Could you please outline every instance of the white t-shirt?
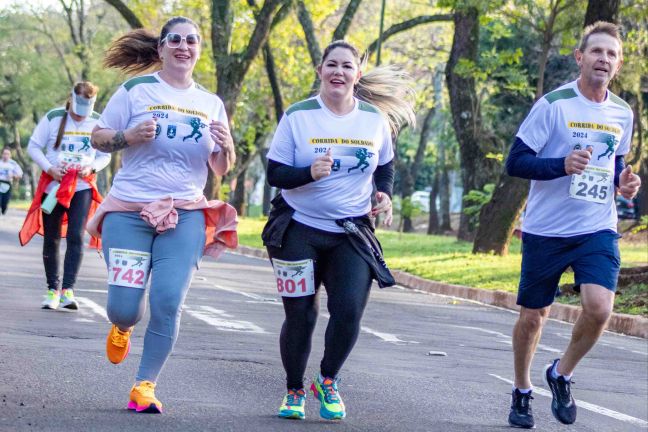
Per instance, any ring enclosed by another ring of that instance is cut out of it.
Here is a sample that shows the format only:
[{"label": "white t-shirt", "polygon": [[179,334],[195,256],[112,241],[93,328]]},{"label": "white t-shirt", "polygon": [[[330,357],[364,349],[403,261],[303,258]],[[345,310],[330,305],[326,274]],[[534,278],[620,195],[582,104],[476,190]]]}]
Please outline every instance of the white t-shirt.
[{"label": "white t-shirt", "polygon": [[316,158],[324,155],[329,148],[334,162],[331,175],[297,188],[281,191],[285,200],[295,211],[293,219],[312,227],[331,232],[344,232],[335,222],[336,219],[366,215],[371,210],[372,175],[378,165],[384,165],[394,158],[390,130],[386,120],[376,107],[357,99],[353,111],[343,116],[336,115],[327,108],[319,95],[293,105],[288,109],[278,125],[267,158],[280,163],[296,167],[310,166]]},{"label": "white t-shirt", "polygon": [[[110,161],[111,155],[95,150],[91,145],[91,133],[100,115],[95,112],[78,123],[68,114],[60,146],[56,150],[54,147],[61,122],[65,111],[65,107],[59,107],[48,112],[40,121],[34,130],[28,145],[28,152],[30,156],[40,167],[45,173],[51,166],[64,166],[78,168],[84,168],[89,166],[98,171],[106,167]],[[75,191],[90,189],[90,185],[79,178]],[[49,193],[56,184],[50,183],[45,192]],[[46,152],[42,153],[45,148]]]},{"label": "white t-shirt", "polygon": [[23,172],[19,165],[13,160],[9,159],[5,162],[0,157],[0,180],[11,183],[14,177],[21,177],[23,174]]},{"label": "white t-shirt", "polygon": [[202,196],[208,173],[207,161],[212,152],[220,152],[220,147],[210,138],[209,125],[213,119],[228,124],[224,106],[220,98],[194,83],[188,89],[176,89],[165,82],[157,72],[131,79],[120,86],[108,103],[99,121],[99,127],[120,130],[128,129],[146,120],[157,119],[156,137],[153,141],[128,147],[122,151],[122,166],[114,179],[110,194],[121,200],[131,202],[151,202],[165,197],[192,200]]},{"label": "white t-shirt", "polygon": [[614,174],[615,156],[629,153],[631,141],[633,118],[632,110],[624,101],[609,91],[604,102],[596,103],[581,95],[575,80],[546,95],[535,103],[531,111],[520,127],[517,136],[542,158],[556,158],[565,157],[575,149],[592,149],[592,157],[588,165],[588,172],[581,175],[566,176],[547,181],[532,181],[522,231],[545,236],[566,237],[594,232],[607,229],[616,230],[617,216],[614,201]]}]

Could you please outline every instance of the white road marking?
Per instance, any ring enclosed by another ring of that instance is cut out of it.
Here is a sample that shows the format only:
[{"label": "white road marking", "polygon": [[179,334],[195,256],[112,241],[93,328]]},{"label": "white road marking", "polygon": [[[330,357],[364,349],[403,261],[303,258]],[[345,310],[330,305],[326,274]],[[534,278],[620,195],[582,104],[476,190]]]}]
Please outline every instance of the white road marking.
[{"label": "white road marking", "polygon": [[[388,333],[380,332],[372,329],[365,326],[361,326],[361,331],[371,334],[386,342],[402,345],[403,344],[417,344],[421,342],[405,340],[400,339],[397,335]],[[326,313],[320,313],[320,317],[321,316],[327,319],[330,319],[330,314]]]},{"label": "white road marking", "polygon": [[371,334],[386,342],[392,343],[400,345],[401,344],[420,344],[417,341],[405,340],[400,339],[397,335],[377,331],[367,327],[361,325],[361,331]]},{"label": "white road marking", "polygon": [[[461,328],[471,330],[478,331],[489,334],[495,335],[501,338],[500,342],[505,343],[512,346],[512,337],[503,333],[491,330],[481,328],[477,327],[465,326],[455,325],[449,324],[449,326],[457,328]],[[562,353],[562,351],[558,349],[542,344],[538,344],[538,348],[549,352],[558,353]]]},{"label": "white road marking", "polygon": [[[106,311],[103,307],[86,297],[76,296],[77,301],[79,302],[81,306],[84,306],[89,309],[95,314],[98,315],[107,321],[109,321],[107,315]],[[80,308],[81,313],[83,314],[83,309]]]},{"label": "white road marking", "polygon": [[207,306],[199,306],[199,310],[197,310],[192,307],[185,306],[184,308],[188,314],[222,331],[231,331],[264,334],[269,334],[264,329],[251,322],[240,320],[233,320],[231,315],[222,310]]},{"label": "white road marking", "polygon": [[[610,409],[586,402],[580,400],[576,400],[577,406],[581,408],[625,422],[644,428],[648,428],[648,422],[644,420],[627,415]],[[552,398],[551,392],[534,386],[533,393],[547,397]],[[512,381],[494,374],[487,374],[507,383],[513,385]]]},{"label": "white road marking", "polygon": [[231,288],[228,288],[220,285],[214,284],[213,286],[218,289],[224,291],[234,293],[250,298],[259,302],[265,303],[269,303],[282,304],[278,299],[274,298],[268,298],[255,294],[246,292]]}]

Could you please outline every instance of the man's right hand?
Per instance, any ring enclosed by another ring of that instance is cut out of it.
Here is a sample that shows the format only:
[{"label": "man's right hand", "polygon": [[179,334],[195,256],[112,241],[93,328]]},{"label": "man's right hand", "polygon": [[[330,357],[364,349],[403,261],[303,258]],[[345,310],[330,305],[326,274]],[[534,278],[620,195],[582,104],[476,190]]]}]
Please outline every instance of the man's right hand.
[{"label": "man's right hand", "polygon": [[128,144],[137,144],[146,143],[154,140],[156,131],[157,122],[153,119],[149,119],[142,122],[136,125],[131,128],[124,131],[124,136]]},{"label": "man's right hand", "polygon": [[591,148],[588,150],[575,150],[570,153],[565,159],[564,165],[565,167],[565,171],[567,175],[577,174],[581,174],[584,170],[588,164],[591,158],[592,152]]},{"label": "man's right hand", "polygon": [[61,181],[66,172],[64,168],[56,166],[51,166],[47,171],[47,173],[57,181]]}]

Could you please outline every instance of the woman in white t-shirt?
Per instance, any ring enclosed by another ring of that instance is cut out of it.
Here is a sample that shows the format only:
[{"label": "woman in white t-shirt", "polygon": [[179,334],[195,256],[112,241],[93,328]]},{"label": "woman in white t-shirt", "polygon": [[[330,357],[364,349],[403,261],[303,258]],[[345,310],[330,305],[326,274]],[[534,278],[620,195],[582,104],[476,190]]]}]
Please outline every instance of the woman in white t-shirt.
[{"label": "woman in white t-shirt", "polygon": [[234,163],[234,149],[223,101],[193,81],[192,74],[201,52],[201,38],[197,25],[186,17],[174,17],[163,26],[159,36],[144,30],[135,30],[116,40],[108,51],[105,64],[131,73],[156,68],[157,72],[132,78],[119,87],[108,103],[92,136],[92,146],[108,153],[122,150],[122,167],[115,177],[109,194],[88,227],[89,232],[102,234],[103,248],[109,275],[107,314],[113,325],[108,334],[106,345],[108,359],[115,364],[124,360],[129,352],[133,327],[143,317],[146,306],[145,289],[150,274],[150,319],[145,334],[141,363],[129,397],[128,408],[140,412],[161,413],[162,405],[154,393],[158,376],[177,338],[182,304],[203,253],[217,256],[224,247],[236,247],[236,211],[222,201],[207,201],[203,194],[210,165],[217,175],[224,175]]},{"label": "woman in white t-shirt", "polygon": [[[79,307],[74,295],[73,290],[83,257],[83,237],[87,220],[93,215],[102,198],[96,187],[96,173],[108,165],[111,158],[109,154],[98,151],[90,146],[90,135],[100,115],[93,110],[99,88],[87,80],[75,85],[65,107],[59,107],[51,110],[39,121],[30,139],[27,150],[32,159],[42,170],[37,189],[19,236],[20,243],[24,246],[37,233],[43,235],[43,259],[48,291],[41,305],[42,309],[56,309],[60,307],[76,311]],[[59,279],[59,249],[61,236],[66,238],[66,249],[63,267],[63,279]],[[89,244],[96,249],[98,244],[95,237]]]},{"label": "woman in white t-shirt", "polygon": [[[360,70],[361,63],[357,49],[344,41],[335,41],[326,48],[317,72],[321,80],[319,95],[291,106],[280,120],[268,154],[268,183],[283,190],[273,201],[273,208],[262,236],[274,268],[278,292],[282,297],[285,315],[280,337],[280,350],[287,377],[287,392],[279,409],[279,417],[304,419],[305,391],[303,381],[319,307],[319,286],[324,283],[328,295],[327,306],[330,316],[326,331],[324,357],[310,388],[320,401],[320,416],[330,420],[345,418],[346,410],[338,392],[338,373],[357,340],[362,315],[368,299],[372,278],[382,287],[393,285],[394,281],[382,258],[382,250],[373,232],[373,222],[369,217],[384,213],[386,225],[392,224],[391,197],[394,175],[392,138],[402,122],[415,122],[410,100],[411,92],[405,76],[394,68],[378,68],[363,76]],[[372,208],[372,194],[377,202]],[[374,182],[377,192],[373,194]]]},{"label": "woman in white t-shirt", "polygon": [[11,152],[9,148],[4,148],[2,151],[2,156],[0,160],[0,209],[2,216],[6,213],[11,196],[12,190],[12,181],[22,178],[23,172],[19,165],[15,161],[11,159]]}]

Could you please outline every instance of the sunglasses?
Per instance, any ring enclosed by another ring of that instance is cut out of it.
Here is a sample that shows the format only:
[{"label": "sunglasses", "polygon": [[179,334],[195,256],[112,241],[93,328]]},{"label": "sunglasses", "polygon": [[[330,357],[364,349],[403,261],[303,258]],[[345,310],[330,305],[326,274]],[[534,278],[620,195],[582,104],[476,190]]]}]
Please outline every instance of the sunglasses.
[{"label": "sunglasses", "polygon": [[178,48],[181,44],[183,40],[186,41],[187,45],[192,46],[200,44],[201,39],[199,34],[194,33],[183,36],[177,33],[168,33],[161,43],[166,43],[169,48]]}]

